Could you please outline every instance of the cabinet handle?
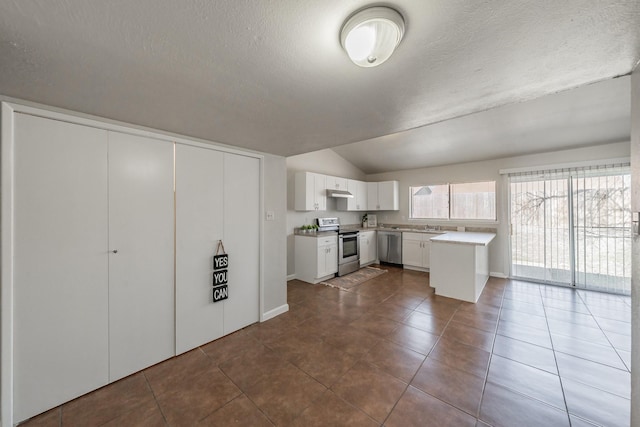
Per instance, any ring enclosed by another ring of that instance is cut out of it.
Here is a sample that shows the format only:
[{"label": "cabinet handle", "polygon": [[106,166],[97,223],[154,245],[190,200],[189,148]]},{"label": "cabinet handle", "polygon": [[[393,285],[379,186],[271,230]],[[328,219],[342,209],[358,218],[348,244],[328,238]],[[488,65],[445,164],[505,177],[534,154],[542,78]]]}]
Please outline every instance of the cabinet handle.
[{"label": "cabinet handle", "polygon": [[118,250],[116,249],[112,251],[112,253],[117,254],[118,252]]}]

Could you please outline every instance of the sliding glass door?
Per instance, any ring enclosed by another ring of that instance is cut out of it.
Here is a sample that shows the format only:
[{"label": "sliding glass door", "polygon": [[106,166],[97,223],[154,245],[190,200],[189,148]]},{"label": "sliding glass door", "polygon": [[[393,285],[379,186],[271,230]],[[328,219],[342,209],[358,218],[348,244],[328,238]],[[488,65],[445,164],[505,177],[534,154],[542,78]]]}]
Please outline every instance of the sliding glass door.
[{"label": "sliding glass door", "polygon": [[558,179],[551,177],[537,176],[536,179],[514,180],[510,183],[511,197],[511,230],[512,276],[532,279],[540,282],[571,284],[570,230],[568,198],[569,189],[567,179]]},{"label": "sliding glass door", "polygon": [[629,166],[619,166],[580,168],[510,174],[511,264],[511,276],[548,283],[561,284],[624,294],[630,294],[631,219],[630,206],[630,181]]}]

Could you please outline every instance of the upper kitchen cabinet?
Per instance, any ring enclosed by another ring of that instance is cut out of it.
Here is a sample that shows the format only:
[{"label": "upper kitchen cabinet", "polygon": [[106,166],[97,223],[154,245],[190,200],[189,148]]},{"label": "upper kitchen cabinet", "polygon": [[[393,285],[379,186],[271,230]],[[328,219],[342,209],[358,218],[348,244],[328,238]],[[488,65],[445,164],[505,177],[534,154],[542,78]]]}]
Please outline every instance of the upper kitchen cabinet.
[{"label": "upper kitchen cabinet", "polygon": [[326,200],[327,176],[310,172],[297,172],[295,176],[295,198],[294,205],[296,211],[301,211],[326,210]]},{"label": "upper kitchen cabinet", "polygon": [[363,211],[367,210],[367,184],[366,182],[348,179],[347,182],[347,190],[355,197],[351,198],[342,198],[337,200],[337,210],[356,211]]},{"label": "upper kitchen cabinet", "polygon": [[383,182],[371,182],[367,183],[367,210],[371,211],[378,210],[399,210],[399,181],[385,181]]},{"label": "upper kitchen cabinet", "polygon": [[336,177],[330,176],[326,176],[326,189],[329,190],[336,190],[347,191],[348,185],[348,180],[345,178]]}]

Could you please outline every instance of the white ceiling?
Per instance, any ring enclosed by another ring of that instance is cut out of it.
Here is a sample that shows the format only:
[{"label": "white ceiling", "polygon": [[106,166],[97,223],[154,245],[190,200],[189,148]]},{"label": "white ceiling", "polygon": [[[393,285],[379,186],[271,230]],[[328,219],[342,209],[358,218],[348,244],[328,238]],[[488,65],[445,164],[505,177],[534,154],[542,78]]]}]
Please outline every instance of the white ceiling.
[{"label": "white ceiling", "polygon": [[492,159],[630,140],[630,76],[616,78],[524,102],[507,105],[407,131],[333,148],[335,152],[366,173],[374,173]]},{"label": "white ceiling", "polygon": [[[298,154],[388,135],[396,146],[418,134],[403,131],[507,104],[511,104],[629,73],[640,58],[640,2],[636,0],[592,1],[393,0],[390,4],[406,16],[406,36],[393,57],[378,68],[362,69],[351,63],[340,47],[339,30],[348,15],[369,3],[363,0],[134,0],[1,0],[0,5],[0,94],[191,136],[281,155]],[[476,124],[476,131],[467,133],[466,147],[479,137],[478,133],[496,132]],[[354,164],[367,164],[366,153],[373,151],[368,147]],[[497,126],[509,119],[493,118]],[[381,146],[381,140],[375,139],[372,146]],[[501,155],[488,150],[482,155]],[[517,132],[527,131],[525,123]]]}]

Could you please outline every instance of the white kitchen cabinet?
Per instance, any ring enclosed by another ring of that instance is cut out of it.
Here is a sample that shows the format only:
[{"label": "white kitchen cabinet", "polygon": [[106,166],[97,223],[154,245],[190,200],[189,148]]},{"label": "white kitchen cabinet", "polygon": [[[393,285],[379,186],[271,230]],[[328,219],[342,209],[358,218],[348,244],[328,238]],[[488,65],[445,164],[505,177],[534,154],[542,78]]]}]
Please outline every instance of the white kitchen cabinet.
[{"label": "white kitchen cabinet", "polygon": [[337,209],[345,211],[367,211],[367,183],[362,181],[348,179],[347,182],[347,190],[355,197],[351,198],[340,198],[337,202]]},{"label": "white kitchen cabinet", "polygon": [[360,243],[359,247],[360,249],[360,267],[373,263],[377,260],[377,242],[376,231],[360,231],[358,236]]},{"label": "white kitchen cabinet", "polygon": [[173,143],[124,133],[109,132],[109,147],[108,160],[109,182],[109,341],[110,381],[114,381],[171,357],[175,355],[174,282],[174,234]]},{"label": "white kitchen cabinet", "polygon": [[371,182],[367,183],[367,210],[373,211],[374,210],[399,210],[399,181],[385,181],[383,182]]},{"label": "white kitchen cabinet", "polygon": [[332,234],[328,235],[314,236],[295,235],[295,256],[296,278],[309,283],[318,283],[333,277],[338,270],[338,238],[337,234]]},{"label": "white kitchen cabinet", "polygon": [[331,190],[336,190],[347,191],[348,181],[346,178],[343,178],[331,176],[326,176],[326,189]]},{"label": "white kitchen cabinet", "polygon": [[439,234],[425,233],[403,232],[402,241],[402,259],[403,265],[407,268],[427,269],[430,268],[430,253],[431,243],[430,239]]},{"label": "white kitchen cabinet", "polygon": [[294,204],[295,210],[300,211],[326,210],[326,176],[320,174],[309,172],[297,172],[295,175],[295,181]]}]

